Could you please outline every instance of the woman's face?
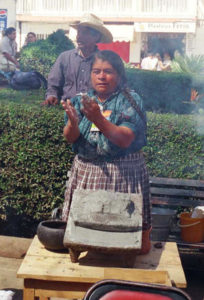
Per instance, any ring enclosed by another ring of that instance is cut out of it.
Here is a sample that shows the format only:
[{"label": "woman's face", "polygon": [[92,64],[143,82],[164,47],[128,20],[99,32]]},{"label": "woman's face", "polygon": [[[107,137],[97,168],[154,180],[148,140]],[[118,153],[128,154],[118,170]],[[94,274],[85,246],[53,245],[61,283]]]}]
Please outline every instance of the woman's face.
[{"label": "woman's face", "polygon": [[28,34],[27,39],[27,43],[31,43],[36,41],[36,37],[32,34]]},{"label": "woman's face", "polygon": [[93,88],[97,93],[99,95],[108,97],[110,95],[116,90],[119,83],[120,79],[119,75],[109,62],[105,61],[102,60],[98,58],[93,65],[91,73],[91,77],[92,85]]}]

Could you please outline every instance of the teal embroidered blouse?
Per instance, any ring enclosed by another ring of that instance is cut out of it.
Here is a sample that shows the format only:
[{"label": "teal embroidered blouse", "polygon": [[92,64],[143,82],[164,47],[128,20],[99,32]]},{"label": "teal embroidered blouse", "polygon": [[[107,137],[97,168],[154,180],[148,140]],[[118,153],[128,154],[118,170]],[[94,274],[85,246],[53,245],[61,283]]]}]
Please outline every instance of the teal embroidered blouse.
[{"label": "teal embroidered blouse", "polygon": [[[138,151],[144,146],[146,145],[146,140],[145,127],[146,125],[139,115],[121,91],[118,91],[110,96],[106,101],[102,103],[98,101],[95,91],[91,90],[87,93],[90,97],[94,97],[98,103],[103,112],[109,111],[104,115],[107,115],[107,119],[112,123],[118,126],[124,126],[130,128],[135,134],[135,139],[128,148],[122,148],[114,144],[109,140],[99,131],[92,131],[91,128],[93,126],[92,122],[85,117],[82,112],[81,96],[77,96],[71,99],[71,101],[77,112],[79,120],[79,125],[80,135],[76,142],[73,145],[73,151],[81,157],[86,159],[97,160],[110,160],[114,158],[119,158]],[[131,94],[145,116],[145,113],[142,100],[138,94],[131,91]],[[69,118],[65,112],[65,125]]]}]

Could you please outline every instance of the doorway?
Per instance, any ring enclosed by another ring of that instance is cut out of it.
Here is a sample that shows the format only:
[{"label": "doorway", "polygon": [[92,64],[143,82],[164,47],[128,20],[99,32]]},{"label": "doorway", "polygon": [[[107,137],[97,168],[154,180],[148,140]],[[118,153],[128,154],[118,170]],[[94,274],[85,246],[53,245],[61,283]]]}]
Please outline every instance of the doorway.
[{"label": "doorway", "polygon": [[185,51],[185,34],[183,33],[148,33],[147,44],[148,48],[148,52],[159,53],[163,59],[164,53],[169,53],[169,54],[171,58],[173,60],[175,51],[179,51],[180,54],[183,54]]}]

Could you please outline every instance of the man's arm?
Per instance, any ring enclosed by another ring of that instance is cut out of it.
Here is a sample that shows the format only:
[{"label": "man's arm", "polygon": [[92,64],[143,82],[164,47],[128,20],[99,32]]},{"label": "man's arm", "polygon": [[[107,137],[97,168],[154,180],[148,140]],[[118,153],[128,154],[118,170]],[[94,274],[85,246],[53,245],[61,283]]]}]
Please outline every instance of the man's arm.
[{"label": "man's arm", "polygon": [[12,62],[12,63],[16,65],[17,68],[21,67],[20,66],[18,61],[8,53],[7,52],[3,52],[3,54],[7,59],[8,60]]}]

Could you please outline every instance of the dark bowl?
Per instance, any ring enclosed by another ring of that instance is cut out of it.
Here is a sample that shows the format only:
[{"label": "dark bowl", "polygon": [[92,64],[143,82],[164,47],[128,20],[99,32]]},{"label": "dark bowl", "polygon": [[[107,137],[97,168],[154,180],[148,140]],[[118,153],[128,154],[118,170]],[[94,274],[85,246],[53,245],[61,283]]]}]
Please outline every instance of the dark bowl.
[{"label": "dark bowl", "polygon": [[63,242],[65,231],[67,223],[63,221],[59,220],[47,220],[39,223],[37,230],[37,234],[38,238],[40,241],[45,247],[46,248],[50,250],[61,250],[65,249]]}]

